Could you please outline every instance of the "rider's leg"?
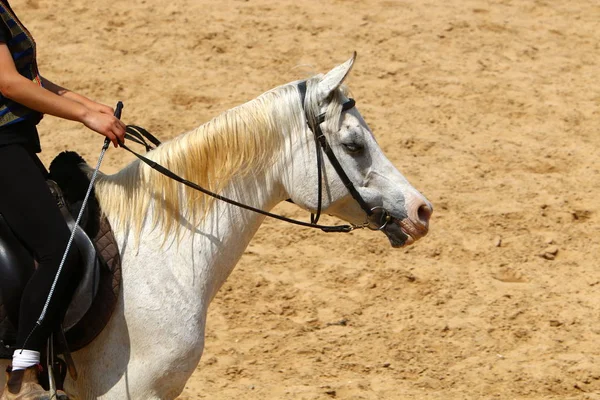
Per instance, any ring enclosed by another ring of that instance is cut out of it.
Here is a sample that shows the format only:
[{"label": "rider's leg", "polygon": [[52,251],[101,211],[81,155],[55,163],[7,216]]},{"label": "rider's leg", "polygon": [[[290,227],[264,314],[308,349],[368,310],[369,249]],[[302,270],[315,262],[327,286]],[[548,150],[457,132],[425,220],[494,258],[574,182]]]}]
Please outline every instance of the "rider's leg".
[{"label": "rider's leg", "polygon": [[22,297],[18,328],[17,347],[29,351],[21,353],[17,351],[13,359],[15,369],[22,369],[39,363],[39,354],[52,330],[55,329],[71,298],[74,288],[73,278],[78,271],[79,254],[77,250],[71,251],[66,259],[54,293],[43,322],[38,326],[37,322],[43,309],[70,236],[70,232],[45,182],[45,170],[36,155],[30,152],[20,145],[8,145],[0,147],[0,186],[2,190],[0,197],[0,211],[15,234],[34,255],[38,263],[38,268],[28,283]]}]

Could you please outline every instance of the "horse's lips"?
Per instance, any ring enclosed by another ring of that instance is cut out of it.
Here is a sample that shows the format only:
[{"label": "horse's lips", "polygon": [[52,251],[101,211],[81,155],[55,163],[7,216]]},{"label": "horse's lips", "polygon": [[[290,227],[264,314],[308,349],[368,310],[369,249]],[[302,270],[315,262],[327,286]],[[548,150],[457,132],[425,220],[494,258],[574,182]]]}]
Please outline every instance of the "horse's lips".
[{"label": "horse's lips", "polygon": [[396,248],[407,246],[412,244],[422,237],[426,235],[427,231],[420,230],[407,218],[400,220],[396,218],[393,218],[384,230],[384,232],[390,241],[391,245]]}]

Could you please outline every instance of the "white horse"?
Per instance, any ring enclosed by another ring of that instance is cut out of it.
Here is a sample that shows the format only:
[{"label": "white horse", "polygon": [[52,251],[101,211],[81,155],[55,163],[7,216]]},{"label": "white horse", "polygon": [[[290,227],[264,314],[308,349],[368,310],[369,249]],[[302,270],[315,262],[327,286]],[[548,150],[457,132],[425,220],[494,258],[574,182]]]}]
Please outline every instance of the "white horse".
[{"label": "white horse", "polygon": [[[91,344],[73,354],[80,376],[76,382],[67,378],[66,391],[76,399],[172,399],[179,395],[198,364],[203,351],[206,316],[209,304],[236,264],[265,217],[208,197],[166,178],[139,161],[135,161],[114,175],[101,175],[96,185],[96,195],[115,231],[122,258],[122,292],[115,311],[107,326]],[[190,180],[251,206],[268,210],[289,197],[300,207],[313,212],[317,207],[317,161],[314,135],[307,125],[306,115],[326,114],[321,126],[339,162],[368,206],[384,208],[392,217],[382,230],[395,248],[413,242],[427,233],[432,206],[399,172],[382,153],[370,130],[356,108],[341,110],[347,99],[342,83],[355,61],[353,57],[328,73],[308,79],[305,104],[301,104],[297,81],[278,87],[245,104],[228,111],[193,131],[184,134],[148,153],[148,157]],[[367,218],[365,212],[351,196],[328,160],[323,158],[323,212],[362,226]]]}]

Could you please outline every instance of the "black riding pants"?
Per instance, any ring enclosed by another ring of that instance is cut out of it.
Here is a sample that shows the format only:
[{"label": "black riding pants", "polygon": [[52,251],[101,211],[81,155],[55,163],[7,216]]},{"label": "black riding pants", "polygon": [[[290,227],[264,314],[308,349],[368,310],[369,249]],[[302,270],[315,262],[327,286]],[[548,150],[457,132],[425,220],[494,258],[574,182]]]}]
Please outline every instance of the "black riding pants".
[{"label": "black riding pants", "polygon": [[21,302],[18,325],[17,347],[30,350],[41,351],[50,333],[57,327],[65,312],[76,286],[75,279],[79,262],[79,252],[75,249],[68,254],[45,318],[42,324],[33,329],[42,311],[49,293],[70,236],[70,232],[45,181],[47,173],[43,165],[36,155],[20,144],[0,146],[0,211],[13,232],[34,256],[39,266],[26,286]]}]

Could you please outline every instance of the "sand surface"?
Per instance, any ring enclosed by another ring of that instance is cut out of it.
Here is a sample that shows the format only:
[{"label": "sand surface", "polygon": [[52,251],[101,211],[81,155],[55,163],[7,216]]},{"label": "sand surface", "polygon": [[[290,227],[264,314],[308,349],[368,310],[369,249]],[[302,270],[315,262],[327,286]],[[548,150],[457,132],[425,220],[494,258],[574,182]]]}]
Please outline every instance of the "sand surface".
[{"label": "sand surface", "polygon": [[[195,127],[223,111],[251,99],[279,84],[305,77],[309,71],[323,72],[358,52],[358,60],[348,82],[359,107],[389,158],[435,206],[430,235],[410,248],[393,250],[381,233],[361,232],[338,236],[266,221],[210,309],[204,358],[178,399],[600,399],[600,201],[600,66],[600,4],[596,1],[513,0],[481,1],[304,0],[300,1],[236,0],[106,1],[12,0],[12,4],[38,40],[40,69],[47,78],[110,105],[125,101],[124,121],[141,125],[165,139]],[[40,127],[46,164],[64,148],[77,151],[94,164],[103,139],[75,123],[45,117]],[[124,151],[110,150],[102,168],[112,173],[132,159]],[[309,218],[289,204],[276,209],[294,217]]]}]

